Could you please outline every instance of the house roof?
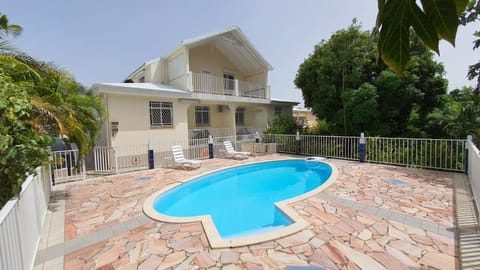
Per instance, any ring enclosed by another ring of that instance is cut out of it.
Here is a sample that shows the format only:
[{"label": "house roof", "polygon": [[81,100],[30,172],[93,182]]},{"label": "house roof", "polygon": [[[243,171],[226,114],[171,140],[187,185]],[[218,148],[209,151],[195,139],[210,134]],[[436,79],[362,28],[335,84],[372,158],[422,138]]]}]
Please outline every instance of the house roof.
[{"label": "house roof", "polygon": [[310,112],[312,111],[311,108],[303,108],[295,107],[294,106],[293,111],[300,112]]},{"label": "house roof", "polygon": [[101,93],[109,93],[120,94],[133,95],[156,96],[179,97],[186,97],[190,96],[190,92],[188,91],[175,88],[169,85],[154,83],[97,83],[92,86]]},{"label": "house roof", "polygon": [[272,104],[287,105],[286,104],[294,106],[300,104],[300,102],[288,100],[278,99],[273,99],[272,97],[271,101],[271,105]]},{"label": "house roof", "polygon": [[246,71],[251,69],[256,66],[265,67],[269,70],[273,69],[272,67],[248,39],[238,26],[234,26],[225,29],[196,37],[182,41],[181,46],[184,46],[190,49],[197,47],[210,42],[226,57],[241,70]]}]

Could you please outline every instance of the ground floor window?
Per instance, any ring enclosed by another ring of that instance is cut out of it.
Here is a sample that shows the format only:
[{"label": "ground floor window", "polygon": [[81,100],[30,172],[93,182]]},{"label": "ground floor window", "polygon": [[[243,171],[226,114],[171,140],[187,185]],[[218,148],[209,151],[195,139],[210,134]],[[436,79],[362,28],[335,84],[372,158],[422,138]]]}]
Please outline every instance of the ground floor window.
[{"label": "ground floor window", "polygon": [[280,107],[274,107],[274,116],[277,116],[282,114],[282,108]]},{"label": "ground floor window", "polygon": [[209,121],[209,117],[210,107],[208,106],[195,106],[195,117],[196,125],[199,126],[206,126],[210,124]]},{"label": "ground floor window", "polygon": [[161,127],[166,126],[173,126],[173,106],[172,102],[166,102],[150,101],[149,103],[150,117],[150,122],[151,126],[157,126]]},{"label": "ground floor window", "polygon": [[235,112],[235,121],[236,125],[245,125],[245,114],[246,108],[238,107]]}]

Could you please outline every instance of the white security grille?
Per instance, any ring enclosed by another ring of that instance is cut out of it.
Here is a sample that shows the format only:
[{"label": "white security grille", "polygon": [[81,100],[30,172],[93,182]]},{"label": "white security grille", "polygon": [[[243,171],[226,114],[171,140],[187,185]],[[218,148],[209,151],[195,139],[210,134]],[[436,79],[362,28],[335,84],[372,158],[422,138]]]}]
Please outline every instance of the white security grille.
[{"label": "white security grille", "polygon": [[162,102],[150,101],[150,122],[152,126],[172,126],[173,124],[173,104],[170,102]]}]

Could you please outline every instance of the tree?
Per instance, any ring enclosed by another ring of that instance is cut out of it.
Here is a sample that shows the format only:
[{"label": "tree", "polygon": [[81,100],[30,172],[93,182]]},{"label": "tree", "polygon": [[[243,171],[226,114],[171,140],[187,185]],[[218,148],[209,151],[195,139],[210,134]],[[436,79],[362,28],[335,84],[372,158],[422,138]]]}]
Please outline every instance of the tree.
[{"label": "tree", "polygon": [[420,41],[412,31],[410,41],[411,60],[402,77],[398,77],[395,72],[376,60],[376,50],[374,44],[369,41],[370,33],[366,31],[361,31],[359,26],[354,24],[345,30],[340,30],[333,34],[329,40],[320,42],[315,48],[314,52],[300,65],[295,81],[296,86],[302,90],[306,106],[312,107],[313,113],[320,119],[325,119],[333,134],[356,135],[360,132],[364,131],[371,135],[392,136],[408,136],[409,121],[412,111],[416,110],[420,120],[416,124],[421,125],[421,121],[436,107],[441,105],[440,96],[446,93],[447,81],[443,78],[444,72],[443,66],[433,60],[433,54],[422,46]]},{"label": "tree", "polygon": [[265,133],[268,134],[295,134],[298,129],[298,127],[295,122],[292,116],[290,115],[281,114],[276,116],[275,116],[272,122],[266,130]]},{"label": "tree", "polygon": [[0,14],[0,52],[10,51],[14,51],[14,49],[11,45],[11,42],[7,40],[8,36],[12,36],[15,37],[21,34],[22,30],[23,30],[21,26],[14,24],[10,24],[8,18],[5,14]]},{"label": "tree", "polygon": [[64,71],[58,69],[53,64],[35,60],[27,55],[21,54],[5,55],[0,55],[0,69],[4,70],[4,75],[10,78],[13,84],[19,88],[24,90],[29,94],[33,108],[31,115],[37,133],[46,134],[53,136],[66,136],[72,142],[76,143],[79,148],[81,157],[90,151],[98,134],[103,113],[103,109],[101,101],[99,97],[95,97],[82,86],[70,75]]},{"label": "tree", "polygon": [[[467,8],[460,18],[460,22],[463,26],[469,23],[475,22],[479,20],[480,8],[480,2],[476,0],[471,0],[468,4]],[[480,63],[478,60],[477,63],[470,65],[467,77],[470,80],[476,79],[477,83],[474,91],[480,92]],[[480,45],[480,31],[476,31],[474,34],[475,38],[476,38],[473,43],[473,50],[479,49]]]},{"label": "tree", "polygon": [[354,21],[351,26],[347,29],[340,30],[333,34],[328,41],[322,40],[315,48],[313,53],[300,66],[294,82],[297,87],[301,89],[306,106],[312,108],[312,112],[316,115],[318,119],[325,119],[330,125],[332,132],[339,134],[347,134],[347,121],[345,103],[346,92],[356,89],[365,82],[371,81],[376,75],[375,67],[376,58],[376,52],[374,47],[369,45],[369,32],[360,30],[360,26]]},{"label": "tree", "polygon": [[455,46],[455,39],[460,17],[467,5],[468,0],[445,0],[441,1],[429,0],[421,0],[419,6],[418,1],[412,0],[378,0],[378,10],[376,26],[373,32],[374,36],[378,34],[378,47],[379,53],[384,62],[388,65],[398,74],[403,73],[410,59],[410,30],[413,29],[424,45],[435,52],[439,53],[438,47],[440,39],[446,40]]}]

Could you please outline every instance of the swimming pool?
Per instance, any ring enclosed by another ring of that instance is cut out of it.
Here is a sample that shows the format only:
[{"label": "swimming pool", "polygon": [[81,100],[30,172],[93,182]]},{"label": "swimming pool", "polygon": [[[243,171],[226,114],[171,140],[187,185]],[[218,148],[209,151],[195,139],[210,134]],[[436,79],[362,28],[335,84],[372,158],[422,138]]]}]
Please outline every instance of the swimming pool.
[{"label": "swimming pool", "polygon": [[189,221],[196,217],[202,217],[211,220],[206,223],[213,223],[218,237],[231,243],[234,239],[246,237],[255,237],[290,227],[297,222],[298,216],[284,209],[280,209],[279,202],[297,197],[317,189],[330,179],[332,174],[332,168],[329,164],[322,162],[314,162],[296,159],[256,163],[234,167],[207,174],[196,178],[188,182],[165,191],[154,194],[150,200],[152,210],[158,214],[156,219],[162,220],[167,216],[179,221],[185,218]]}]

